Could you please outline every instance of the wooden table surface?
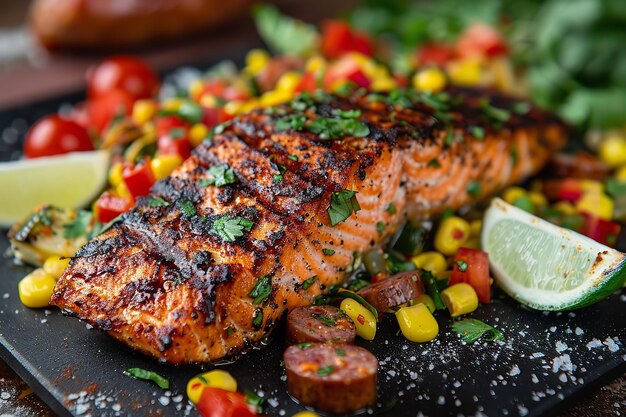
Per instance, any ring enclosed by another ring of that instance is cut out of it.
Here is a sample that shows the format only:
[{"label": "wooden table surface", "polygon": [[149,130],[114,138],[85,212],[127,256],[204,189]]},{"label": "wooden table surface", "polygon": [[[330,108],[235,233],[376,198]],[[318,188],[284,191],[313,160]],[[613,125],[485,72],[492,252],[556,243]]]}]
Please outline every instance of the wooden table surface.
[{"label": "wooden table surface", "polygon": [[[35,51],[35,66],[18,63],[0,72],[0,110],[83,88],[84,84],[83,74],[86,68],[101,59],[99,55],[81,56],[51,56]],[[151,48],[137,53],[161,71],[184,63],[198,61],[197,57],[210,56],[219,56],[220,51],[225,51],[258,41],[255,31],[248,17],[243,19],[224,30],[203,35],[183,42],[173,43],[165,47]],[[589,391],[573,402],[558,416],[565,417],[607,416],[626,414],[626,374],[611,380],[602,381],[603,385]],[[55,415],[6,364],[0,360],[0,417],[52,417]],[[338,11],[349,7],[357,0],[340,2],[325,0],[301,0],[297,2],[277,1],[282,9],[293,15],[313,22],[318,21],[324,17],[336,15]],[[24,7],[20,2],[10,2],[5,4],[0,4],[0,29],[10,23],[23,19]],[[20,28],[15,30],[22,39],[25,31]]]}]

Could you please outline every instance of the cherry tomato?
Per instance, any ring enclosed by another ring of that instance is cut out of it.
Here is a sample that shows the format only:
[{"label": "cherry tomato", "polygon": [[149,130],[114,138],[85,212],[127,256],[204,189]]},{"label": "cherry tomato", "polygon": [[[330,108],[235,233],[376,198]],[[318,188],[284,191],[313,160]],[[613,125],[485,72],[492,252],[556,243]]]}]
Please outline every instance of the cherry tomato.
[{"label": "cherry tomato", "polygon": [[90,125],[101,133],[116,117],[129,115],[132,110],[134,100],[128,93],[123,90],[111,90],[87,101],[87,109]]},{"label": "cherry tomato", "polygon": [[339,20],[328,20],[322,24],[322,35],[321,46],[323,54],[329,58],[336,58],[348,52],[358,52],[365,55],[371,56],[373,52],[373,46],[371,41],[366,34],[354,31],[347,23]]},{"label": "cherry tomato", "polygon": [[130,56],[114,56],[107,59],[90,70],[87,75],[88,81],[88,97],[94,98],[113,90],[122,90],[126,92],[135,99],[148,98],[155,96],[159,87],[159,80],[154,70],[143,61],[137,58]]},{"label": "cherry tomato", "polygon": [[440,43],[427,43],[421,46],[417,54],[417,60],[419,65],[432,65],[443,66],[454,57],[454,49],[448,45]]},{"label": "cherry tomato", "polygon": [[157,144],[159,153],[163,155],[178,155],[184,160],[188,158],[191,154],[191,143],[187,135],[187,131],[183,128],[175,128],[168,132],[159,136]]},{"label": "cherry tomato", "polygon": [[241,393],[228,391],[221,389],[210,387],[205,387],[197,405],[198,410],[203,417],[254,417],[258,414],[251,410],[251,405],[247,404],[245,396]]},{"label": "cherry tomato", "polygon": [[466,29],[461,35],[456,44],[456,51],[459,56],[464,57],[492,57],[504,55],[508,52],[508,46],[497,30],[482,23],[475,23]]},{"label": "cherry tomato", "polygon": [[131,209],[134,203],[133,199],[130,197],[126,197],[116,196],[105,191],[98,199],[95,204],[96,217],[99,222],[104,223],[108,223],[119,215]]},{"label": "cherry tomato", "polygon": [[45,117],[37,122],[27,133],[24,145],[24,153],[27,158],[33,158],[56,155],[78,151],[89,151],[94,149],[92,141],[85,128],[73,121],[64,119],[57,115],[51,115]]},{"label": "cherry tomato", "polygon": [[486,304],[490,304],[490,284],[489,271],[488,254],[480,250],[462,247],[457,250],[454,260],[453,271],[450,277],[449,285],[452,285],[463,282],[469,284],[475,290],[480,302]]}]

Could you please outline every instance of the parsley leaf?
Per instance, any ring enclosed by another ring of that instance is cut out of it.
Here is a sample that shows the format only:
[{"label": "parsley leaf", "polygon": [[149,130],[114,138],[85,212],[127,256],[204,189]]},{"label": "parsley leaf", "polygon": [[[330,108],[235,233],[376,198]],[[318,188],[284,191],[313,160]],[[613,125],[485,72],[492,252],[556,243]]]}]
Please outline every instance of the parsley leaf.
[{"label": "parsley leaf", "polygon": [[332,227],[346,220],[353,212],[356,213],[361,209],[356,197],[356,192],[345,189],[341,191],[332,193],[330,206],[328,210]]},{"label": "parsley leaf", "polygon": [[323,248],[322,250],[323,254],[327,256],[331,256],[331,255],[335,254],[335,250],[327,248]]},{"label": "parsley leaf", "polygon": [[435,168],[441,168],[441,165],[437,158],[433,158],[435,159],[430,160],[427,164],[428,167]]},{"label": "parsley leaf", "polygon": [[286,157],[293,161],[297,161],[296,162],[298,161],[298,156],[294,155],[290,155],[292,154],[289,155]]},{"label": "parsley leaf", "polygon": [[241,217],[232,217],[225,215],[216,220],[215,221],[210,231],[219,236],[226,242],[234,242],[237,237],[243,236],[243,230],[250,232],[254,224],[252,221]]},{"label": "parsley leaf", "polygon": [[389,203],[386,208],[385,211],[390,214],[396,214],[397,212],[397,210],[394,204],[393,203]]},{"label": "parsley leaf", "polygon": [[474,197],[478,197],[479,196],[481,191],[481,187],[480,182],[476,181],[470,181],[467,186],[466,191],[469,194]]},{"label": "parsley leaf", "polygon": [[194,205],[191,201],[185,200],[183,200],[178,203],[181,213],[186,217],[192,217],[197,214],[196,213],[196,209]]},{"label": "parsley leaf", "polygon": [[470,132],[476,139],[481,140],[485,139],[485,131],[483,127],[477,126],[472,126],[468,128]]},{"label": "parsley leaf", "polygon": [[308,130],[318,134],[320,139],[327,140],[334,138],[346,136],[365,137],[370,133],[368,126],[365,123],[355,119],[340,119],[323,117],[319,116],[306,126]]},{"label": "parsley leaf", "polygon": [[170,384],[168,380],[155,372],[146,370],[141,368],[130,368],[123,372],[124,375],[137,379],[151,381],[158,385],[161,389],[168,389]]},{"label": "parsley leaf", "polygon": [[303,350],[308,348],[312,346],[313,344],[309,342],[304,342],[297,345],[299,349]]},{"label": "parsley leaf", "polygon": [[293,114],[280,119],[275,122],[275,131],[283,131],[291,129],[298,131],[303,130],[304,126],[307,119],[304,115],[298,114]]},{"label": "parsley leaf", "polygon": [[515,102],[511,107],[511,110],[515,113],[520,115],[524,115],[530,112],[532,106],[529,102],[525,101]]},{"label": "parsley leaf", "polygon": [[220,187],[237,182],[237,178],[236,177],[233,169],[226,164],[219,166],[213,166],[208,169],[208,174],[212,176],[212,179],[203,180],[199,181],[201,186],[206,186],[215,185],[216,187]]},{"label": "parsley leaf", "polygon": [[260,278],[257,282],[252,290],[248,294],[249,297],[254,298],[253,304],[257,305],[260,304],[267,299],[270,295],[272,290],[271,277],[266,275]]},{"label": "parsley leaf", "polygon": [[465,261],[459,260],[460,261],[456,261],[455,263],[460,271],[461,272],[466,272],[468,265]]},{"label": "parsley leaf", "polygon": [[338,348],[334,350],[336,351],[334,352],[338,355],[336,356],[345,357],[346,355],[346,353],[344,349]]},{"label": "parsley leaf", "polygon": [[257,413],[261,413],[263,412],[263,408],[264,398],[260,397],[258,394],[253,391],[249,389],[244,389],[244,393],[245,397],[247,403],[255,407]]},{"label": "parsley leaf", "polygon": [[462,336],[463,340],[467,343],[473,343],[485,335],[490,335],[484,340],[491,342],[504,339],[504,335],[497,329],[477,319],[466,319],[454,322],[452,325],[452,330]]},{"label": "parsley leaf", "polygon": [[74,239],[78,238],[87,234],[87,230],[91,222],[92,217],[92,213],[88,211],[81,210],[77,214],[75,218],[70,222],[64,225],[63,237],[67,239]]},{"label": "parsley leaf", "polygon": [[315,314],[310,315],[315,319],[319,321],[323,324],[328,327],[334,327],[336,324],[337,318],[334,317],[329,315],[321,314]]},{"label": "parsley leaf", "polygon": [[327,376],[335,372],[334,367],[331,365],[321,366],[317,371],[317,374],[321,376]]},{"label": "parsley leaf", "polygon": [[309,288],[314,284],[317,279],[317,276],[315,275],[303,282],[301,287],[303,290],[307,290]]},{"label": "parsley leaf", "polygon": [[254,313],[252,323],[252,325],[255,330],[259,330],[261,327],[263,320],[263,309],[261,308],[257,308]]},{"label": "parsley leaf", "polygon": [[380,221],[376,223],[376,227],[377,231],[379,234],[383,234],[385,230],[385,224],[382,222]]},{"label": "parsley leaf", "polygon": [[151,197],[149,200],[148,205],[150,208],[165,207],[169,206],[171,204],[168,202],[160,197]]}]

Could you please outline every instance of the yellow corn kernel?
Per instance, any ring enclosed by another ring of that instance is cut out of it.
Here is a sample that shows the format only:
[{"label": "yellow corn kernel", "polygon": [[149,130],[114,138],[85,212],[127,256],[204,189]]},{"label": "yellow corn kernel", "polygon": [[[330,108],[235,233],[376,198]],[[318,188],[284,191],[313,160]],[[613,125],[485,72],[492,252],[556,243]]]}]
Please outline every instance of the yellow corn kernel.
[{"label": "yellow corn kernel", "polygon": [[466,242],[470,234],[470,227],[468,222],[461,218],[456,216],[451,216],[442,221],[435,235],[434,245],[436,250],[448,256],[454,255],[458,249],[460,247]]},{"label": "yellow corn kernel", "polygon": [[168,98],[164,99],[161,103],[161,107],[163,110],[174,111],[178,110],[180,107],[185,101],[184,99],[177,97],[171,97],[173,98]]},{"label": "yellow corn kernel", "polygon": [[426,294],[422,294],[417,297],[409,301],[409,306],[411,306],[419,304],[424,304],[429,310],[433,314],[436,309],[433,299],[428,295]]},{"label": "yellow corn kernel", "polygon": [[300,74],[294,71],[289,71],[280,76],[276,84],[276,90],[286,91],[292,93],[298,85],[302,78]]},{"label": "yellow corn kernel", "polygon": [[395,314],[400,328],[403,334],[408,340],[421,343],[431,341],[438,335],[439,327],[437,322],[428,307],[423,302],[412,306],[400,308]]},{"label": "yellow corn kernel", "polygon": [[391,77],[387,76],[385,77],[377,77],[372,80],[372,83],[369,88],[373,91],[391,91],[397,87],[396,81]]},{"label": "yellow corn kernel", "polygon": [[311,411],[305,410],[307,411],[301,411],[293,415],[292,417],[320,417],[319,415]]},{"label": "yellow corn kernel", "polygon": [[573,215],[577,213],[577,212],[576,208],[569,202],[564,200],[563,201],[559,201],[553,205],[553,208],[561,212],[562,213],[567,216],[569,215]]},{"label": "yellow corn kernel", "polygon": [[114,194],[121,197],[130,197],[131,195],[125,183],[121,181],[121,183],[117,185],[114,189]]},{"label": "yellow corn kernel", "polygon": [[208,93],[206,93],[201,96],[199,100],[199,104],[203,107],[212,108],[218,107],[220,101],[215,95]]},{"label": "yellow corn kernel", "polygon": [[327,65],[327,61],[323,57],[319,55],[314,55],[307,60],[305,66],[305,71],[308,73],[316,73],[321,72],[325,70]]},{"label": "yellow corn kernel", "polygon": [[195,404],[197,404],[205,387],[219,388],[228,391],[235,392],[237,389],[237,383],[231,374],[223,370],[214,370],[198,375],[189,380],[187,387],[187,395],[189,400]]},{"label": "yellow corn kernel", "polygon": [[194,147],[198,146],[207,136],[209,133],[209,129],[205,124],[201,123],[197,123],[192,126],[189,131],[189,138],[192,145]]},{"label": "yellow corn kernel", "polygon": [[441,293],[441,297],[452,317],[456,317],[462,315],[470,313],[477,309],[478,305],[478,299],[475,291],[469,284],[463,283],[457,283],[445,289]]},{"label": "yellow corn kernel", "polygon": [[355,325],[357,335],[366,340],[373,340],[375,336],[377,328],[376,320],[373,314],[366,308],[355,300],[346,297],[340,304],[340,308],[351,318]]},{"label": "yellow corn kernel", "polygon": [[150,161],[153,174],[157,180],[164,178],[170,175],[173,170],[182,164],[182,158],[178,155],[161,155],[156,157]]},{"label": "yellow corn kernel", "polygon": [[619,181],[623,181],[626,182],[626,164],[617,169],[614,175],[614,178]]},{"label": "yellow corn kernel", "polygon": [[626,163],[626,137],[617,133],[613,133],[603,139],[599,147],[599,155],[601,160],[611,167],[617,167]]},{"label": "yellow corn kernel", "polygon": [[109,184],[113,187],[115,187],[121,183],[122,183],[122,163],[117,163],[113,164],[109,170],[108,174],[108,178]]},{"label": "yellow corn kernel", "polygon": [[426,270],[436,275],[437,274],[446,270],[447,268],[447,262],[444,256],[438,252],[432,251],[422,253],[412,258],[412,262],[417,266],[415,267]]},{"label": "yellow corn kernel", "polygon": [[192,99],[196,100],[200,95],[204,89],[204,84],[205,86],[204,80],[200,78],[198,78],[191,82],[188,89],[189,95]]},{"label": "yellow corn kernel", "polygon": [[260,97],[260,102],[261,106],[267,107],[277,105],[285,102],[290,100],[294,95],[290,92],[282,90],[273,90],[265,93]]},{"label": "yellow corn kernel", "polygon": [[504,200],[510,204],[514,204],[515,202],[518,198],[527,196],[527,194],[526,190],[520,187],[514,186],[510,187],[509,187],[503,192],[502,197]]},{"label": "yellow corn kernel", "polygon": [[27,307],[32,308],[41,308],[49,305],[49,301],[56,283],[56,280],[42,269],[38,268],[23,278],[18,285],[18,291],[21,302]]},{"label": "yellow corn kernel", "polygon": [[482,225],[482,221],[480,220],[474,220],[470,222],[470,236],[473,237],[478,237],[481,235]]},{"label": "yellow corn kernel", "polygon": [[250,98],[252,99],[249,99],[243,103],[239,110],[242,113],[246,113],[251,111],[260,106],[259,100],[255,98]]},{"label": "yellow corn kernel", "polygon": [[257,74],[266,67],[270,60],[270,57],[268,52],[262,49],[253,49],[247,53],[246,58],[246,71],[251,74]]},{"label": "yellow corn kernel", "polygon": [[548,205],[548,201],[544,194],[540,192],[535,191],[532,191],[528,192],[528,197],[535,207],[544,207]]},{"label": "yellow corn kernel", "polygon": [[514,72],[512,67],[511,60],[507,58],[496,58],[491,61],[491,71],[493,75],[496,88],[502,91],[508,92],[513,91],[516,86]]},{"label": "yellow corn kernel", "polygon": [[467,248],[476,249],[480,249],[481,245],[480,236],[471,236],[463,245],[463,247]]},{"label": "yellow corn kernel", "polygon": [[134,123],[138,125],[142,125],[152,119],[155,114],[157,110],[157,104],[152,100],[146,99],[142,99],[136,101],[133,106],[132,113],[132,119]]},{"label": "yellow corn kernel", "polygon": [[480,61],[475,59],[464,59],[464,60],[453,62],[448,66],[448,74],[452,82],[459,85],[472,86],[479,85],[482,80],[483,73]]},{"label": "yellow corn kernel", "polygon": [[417,90],[422,91],[435,93],[441,91],[446,85],[446,77],[444,73],[440,69],[436,68],[427,68],[417,72],[413,77],[413,85]]},{"label": "yellow corn kernel", "polygon": [[54,255],[47,258],[44,263],[42,268],[45,272],[51,276],[57,281],[61,276],[69,264],[70,260],[69,258],[62,258]]},{"label": "yellow corn kernel", "polygon": [[613,200],[607,195],[603,193],[597,193],[593,192],[591,193],[584,193],[582,197],[576,202],[576,208],[580,211],[589,213],[605,220],[611,220],[613,216],[614,206]]},{"label": "yellow corn kernel", "polygon": [[585,179],[581,179],[580,182],[581,188],[584,193],[601,193],[604,191],[604,187],[602,183],[603,182],[593,180]]},{"label": "yellow corn kernel", "polygon": [[241,112],[241,107],[243,106],[244,102],[245,101],[239,100],[233,100],[226,103],[225,103],[224,107],[224,111],[229,114],[231,115],[235,115]]}]

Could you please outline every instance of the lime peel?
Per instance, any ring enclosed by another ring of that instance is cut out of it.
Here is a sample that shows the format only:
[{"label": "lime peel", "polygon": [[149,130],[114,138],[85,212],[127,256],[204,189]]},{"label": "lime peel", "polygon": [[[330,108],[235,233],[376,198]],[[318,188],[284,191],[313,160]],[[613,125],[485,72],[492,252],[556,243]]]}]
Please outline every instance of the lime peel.
[{"label": "lime peel", "polygon": [[602,300],[623,286],[626,279],[626,258],[624,254],[577,233],[552,224],[496,198],[485,214],[481,239],[484,249],[489,255],[491,269],[497,283],[505,292],[518,301],[534,309],[556,311],[578,309]]}]

